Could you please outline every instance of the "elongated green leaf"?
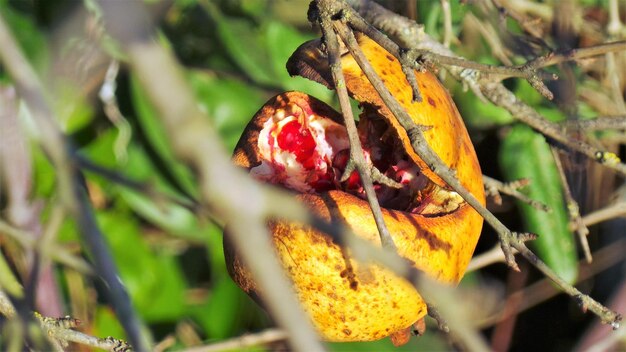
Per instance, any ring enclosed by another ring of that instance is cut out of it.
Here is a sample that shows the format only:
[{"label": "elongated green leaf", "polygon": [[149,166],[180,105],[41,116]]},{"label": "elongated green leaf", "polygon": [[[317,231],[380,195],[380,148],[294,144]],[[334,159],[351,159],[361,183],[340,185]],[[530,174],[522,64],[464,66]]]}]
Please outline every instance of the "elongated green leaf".
[{"label": "elongated green leaf", "polygon": [[176,319],[184,311],[185,303],[184,295],[186,287],[182,273],[175,257],[171,254],[152,250],[142,237],[141,229],[138,224],[123,207],[107,212],[102,212],[97,215],[102,230],[106,235],[115,261],[119,268],[121,278],[126,286],[135,305],[140,314],[146,321],[155,322]]},{"label": "elongated green leaf", "polygon": [[530,197],[547,205],[553,210],[550,214],[533,208],[525,204],[518,204],[525,224],[525,230],[539,235],[538,239],[531,243],[540,258],[546,262],[557,274],[570,283],[574,282],[578,274],[577,255],[572,233],[568,228],[568,217],[566,212],[560,180],[549,145],[545,141],[543,137],[524,125],[515,125],[504,139],[500,151],[500,164],[505,177],[509,180],[528,178],[531,182],[527,192]]},{"label": "elongated green leaf", "polygon": [[276,83],[267,54],[265,47],[264,37],[257,27],[252,23],[243,19],[233,18],[224,15],[216,5],[209,1],[203,1],[204,8],[215,23],[218,37],[221,43],[228,55],[251,79],[257,83],[276,87]]}]

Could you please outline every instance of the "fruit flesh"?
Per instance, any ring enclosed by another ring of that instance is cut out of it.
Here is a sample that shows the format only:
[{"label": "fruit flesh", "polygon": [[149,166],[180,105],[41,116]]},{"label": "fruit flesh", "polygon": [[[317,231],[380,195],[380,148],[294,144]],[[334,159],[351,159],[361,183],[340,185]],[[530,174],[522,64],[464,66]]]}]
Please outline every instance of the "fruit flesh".
[{"label": "fruit flesh", "polygon": [[[261,165],[251,168],[251,174],[259,180],[282,185],[299,192],[307,193],[320,192],[339,189],[365,199],[365,194],[357,171],[353,171],[345,183],[340,181],[349,159],[349,142],[345,128],[326,117],[313,114],[306,116],[300,112],[311,108],[299,106],[307,103],[289,103],[284,109],[278,109],[271,118],[266,121],[260,134],[258,146],[262,156]],[[420,171],[419,167],[404,152],[402,144],[387,131],[389,127],[386,122],[370,112],[361,115],[358,126],[360,140],[363,146],[366,162],[374,166],[386,176],[402,185],[400,190],[374,182],[374,187],[379,201],[383,207],[419,214],[435,216],[454,211],[464,203],[460,197],[447,202],[453,205],[444,208],[432,200],[439,188],[431,183]]]}]

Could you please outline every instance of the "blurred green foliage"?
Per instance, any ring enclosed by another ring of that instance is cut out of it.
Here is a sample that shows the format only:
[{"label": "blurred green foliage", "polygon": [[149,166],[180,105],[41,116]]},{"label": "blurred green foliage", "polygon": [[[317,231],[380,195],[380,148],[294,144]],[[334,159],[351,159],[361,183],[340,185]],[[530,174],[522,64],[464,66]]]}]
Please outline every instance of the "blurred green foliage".
[{"label": "blurred green foliage", "polygon": [[[199,219],[187,207],[167,202],[159,203],[140,193],[89,172],[86,179],[93,196],[104,198],[96,207],[97,217],[135,306],[157,341],[172,333],[181,322],[190,323],[202,340],[215,341],[266,327],[271,323],[263,312],[233,284],[226,272],[222,250],[222,233],[216,225]],[[295,14],[305,19],[309,1],[240,0],[236,1],[174,0],[160,24],[160,40],[174,51],[186,68],[186,76],[202,109],[207,112],[226,146],[232,150],[247,122],[270,96],[286,90],[300,90],[332,104],[333,93],[319,85],[301,78],[290,77],[285,69],[286,60],[299,45],[316,36],[305,23],[296,23]],[[134,133],[121,156],[116,147],[120,132],[94,105],[62,98],[74,95],[56,92],[56,108],[64,129],[79,141],[80,152],[95,163],[113,170],[171,196],[183,199],[198,193],[193,174],[174,156],[154,110],[131,72],[123,72],[118,82],[121,86],[117,93],[121,108]],[[548,146],[541,137],[523,126],[513,126],[499,153],[502,169],[509,180],[524,177],[531,179],[530,196],[551,206],[553,214],[544,214],[521,204],[521,215],[527,230],[541,234],[535,246],[543,259],[569,281],[576,279],[576,253],[567,224],[560,183],[550,159]],[[25,5],[19,1],[0,0],[0,9],[32,63],[43,76],[50,72],[50,53],[49,32],[53,26],[38,13],[50,8],[35,1]],[[450,88],[473,136],[480,136],[480,131],[513,123],[513,117],[502,109],[483,102],[457,85]],[[440,335],[432,332],[396,350],[388,340],[369,343],[329,344],[335,351],[372,351],[445,350],[449,348]],[[40,149],[33,148],[32,159],[35,169],[34,181],[35,197],[47,200],[55,200],[54,170]],[[123,332],[106,302],[96,301],[93,307],[92,328],[97,335],[123,337]],[[563,120],[563,115],[555,105],[546,101],[524,81],[516,80],[512,87],[516,95],[553,120]],[[418,14],[427,32],[438,38],[443,38],[443,20],[439,1],[417,1]],[[459,34],[468,7],[452,0],[453,33]],[[68,220],[59,233],[59,238],[69,244],[80,240],[72,221]],[[471,60],[498,64],[486,46],[473,48]],[[0,70],[0,82],[9,82],[5,72]],[[45,215],[55,203],[46,202]],[[59,273],[70,269],[58,268]]]}]

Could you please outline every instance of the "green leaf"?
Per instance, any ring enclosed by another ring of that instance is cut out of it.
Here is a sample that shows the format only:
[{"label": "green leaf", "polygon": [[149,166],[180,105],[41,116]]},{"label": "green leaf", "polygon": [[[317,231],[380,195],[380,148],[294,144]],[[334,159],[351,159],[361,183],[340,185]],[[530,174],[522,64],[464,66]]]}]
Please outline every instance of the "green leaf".
[{"label": "green leaf", "polygon": [[100,212],[97,217],[102,230],[105,234],[111,249],[122,280],[128,289],[133,302],[138,311],[145,320],[154,322],[178,319],[185,309],[185,282],[175,257],[171,254],[153,251],[142,238],[139,227],[132,215],[121,207],[105,212]]},{"label": "green leaf", "polygon": [[48,57],[48,43],[43,33],[39,31],[34,21],[31,17],[26,16],[15,10],[10,6],[6,0],[0,1],[0,12],[7,23],[12,33],[32,65],[40,72],[45,72],[46,66],[49,62]]},{"label": "green leaf", "polygon": [[213,282],[210,297],[202,306],[192,308],[192,314],[202,327],[207,335],[212,339],[222,339],[234,335],[245,326],[247,316],[253,311],[250,299],[246,297],[242,290],[228,278]]},{"label": "green leaf", "polygon": [[225,16],[213,2],[203,0],[202,4],[207,13],[215,23],[218,37],[222,45],[232,60],[254,81],[259,84],[276,87],[276,80],[272,71],[267,69],[271,67],[264,44],[264,39],[258,27],[249,20]]},{"label": "green leaf", "polygon": [[78,87],[72,86],[64,82],[59,82],[57,90],[55,93],[55,99],[53,103],[55,111],[64,132],[70,134],[75,132],[88,125],[93,120],[94,114],[94,110],[92,105],[83,99],[78,91]]},{"label": "green leaf", "polygon": [[525,204],[518,203],[526,231],[534,233],[539,235],[538,239],[529,243],[536,250],[539,257],[562,278],[570,283],[574,283],[578,274],[577,255],[573,235],[568,227],[569,220],[563,198],[563,193],[559,175],[549,146],[541,135],[524,125],[515,125],[503,140],[499,156],[501,169],[507,180],[516,180],[522,178],[527,178],[532,182],[527,188],[528,196],[547,205],[553,210],[550,214],[533,208]]},{"label": "green leaf", "polygon": [[462,116],[468,127],[476,129],[485,129],[501,125],[509,124],[515,120],[510,113],[504,109],[488,102],[487,103],[483,102],[470,92],[463,92],[460,88],[455,90],[454,99]]},{"label": "green leaf", "polygon": [[265,98],[259,91],[240,81],[227,78],[218,78],[203,71],[190,71],[187,77],[192,87],[196,94],[197,99],[202,109],[206,111],[213,125],[217,130],[229,150],[233,150],[244,128],[264,102]]},{"label": "green leaf", "polygon": [[126,335],[125,331],[118,320],[113,311],[110,307],[106,306],[98,306],[97,310],[95,314],[94,331],[94,336],[112,336],[119,339],[126,339]]}]

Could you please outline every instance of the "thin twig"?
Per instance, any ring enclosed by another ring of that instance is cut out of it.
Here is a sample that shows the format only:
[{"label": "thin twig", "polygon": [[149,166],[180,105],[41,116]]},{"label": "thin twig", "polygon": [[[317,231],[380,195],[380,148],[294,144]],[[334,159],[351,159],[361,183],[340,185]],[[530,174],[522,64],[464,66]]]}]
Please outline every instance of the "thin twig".
[{"label": "thin twig", "polygon": [[130,124],[120,111],[116,95],[117,84],[116,81],[119,70],[119,61],[112,59],[106,72],[105,78],[98,95],[103,104],[105,114],[118,130],[118,135],[115,140],[114,145],[114,154],[121,162],[125,162],[128,157],[127,153],[128,145],[132,136],[132,130]]},{"label": "thin twig", "polygon": [[125,341],[111,337],[99,338],[74,330],[81,322],[70,317],[56,318],[45,317],[35,312],[35,317],[37,318],[46,334],[50,338],[57,340],[63,345],[67,345],[68,341],[113,352],[129,352],[133,350]]},{"label": "thin twig", "polygon": [[89,264],[83,259],[76,256],[63,247],[56,243],[51,243],[46,247],[39,246],[39,242],[30,233],[14,227],[0,219],[0,232],[10,237],[25,249],[42,251],[44,256],[49,257],[55,261],[84,274],[93,275],[93,270]]},{"label": "thin twig", "polygon": [[[341,64],[338,39],[332,27],[332,20],[326,11],[320,14],[320,22],[325,39],[329,58],[329,64],[334,81],[339,100],[340,105],[350,142],[350,159],[354,161],[354,165],[359,173],[363,187],[365,191],[369,205],[375,220],[383,248],[391,250],[395,252],[397,250],[392,238],[384,222],[382,211],[373,186],[371,178],[371,169],[367,166],[361,144],[359,138],[347,90]],[[350,168],[346,168],[343,178],[352,174]]]},{"label": "thin twig", "polygon": [[439,330],[445,333],[449,333],[450,329],[447,322],[444,317],[440,314],[438,309],[437,306],[431,303],[427,303],[427,305],[428,315],[432,318],[437,322],[437,326]]},{"label": "thin twig", "polygon": [[[505,258],[503,253],[499,245],[495,245],[492,249],[473,257],[468,266],[466,270],[468,272],[476,271],[481,269],[487,266],[497,263],[505,263]],[[514,249],[514,254],[518,253]]]},{"label": "thin twig", "polygon": [[[131,351],[130,346],[122,340],[109,337],[103,339],[91,336],[75,330],[74,329],[81,323],[77,320],[69,317],[55,318],[46,317],[34,312],[34,316],[40,324],[47,337],[56,340],[50,342],[57,342],[53,345],[67,346],[67,342],[73,342],[88,346],[114,352],[120,352]],[[16,310],[8,297],[0,290],[0,314],[9,319],[15,318]],[[65,349],[61,348],[61,351]]]},{"label": "thin twig", "polygon": [[[600,272],[613,266],[624,259],[624,248],[626,245],[626,240],[623,239],[607,245],[601,248],[594,253],[596,258],[592,264],[586,264],[582,259],[579,263],[581,269],[576,282],[583,282],[593,277]],[[518,314],[527,310],[561,293],[548,278],[536,282],[526,287],[522,290],[512,293],[512,295],[523,297],[523,301],[518,310],[508,313],[513,314]],[[501,320],[506,319],[508,315],[501,311],[493,315],[485,318],[478,322],[478,326],[485,327],[492,325]]]},{"label": "thin twig", "polygon": [[589,231],[582,221],[578,203],[573,196],[559,155],[559,151],[554,147],[551,147],[552,154],[557,168],[561,183],[561,187],[563,191],[567,209],[568,216],[569,218],[570,228],[574,228],[583,251],[587,263],[592,263],[592,257],[587,237]]},{"label": "thin twig", "polygon": [[120,173],[97,164],[83,156],[79,154],[75,154],[75,159],[81,169],[94,173],[112,182],[128,188],[139,193],[142,193],[156,202],[167,202],[175,204],[192,211],[196,211],[199,205],[195,200],[191,200],[187,198],[171,195],[157,190],[152,184],[131,179]]},{"label": "thin twig", "polygon": [[511,17],[515,21],[520,24],[521,28],[528,34],[533,37],[534,40],[538,40],[546,46],[542,34],[541,26],[537,25],[538,20],[530,20],[521,14],[514,10],[506,7],[498,0],[491,0],[492,3],[497,10],[503,15]]},{"label": "thin twig", "polygon": [[534,208],[548,213],[552,211],[550,207],[536,200],[531,199],[526,195],[518,191],[518,189],[525,187],[531,182],[527,179],[525,179],[508,182],[502,182],[485,175],[483,175],[483,182],[485,186],[486,193],[492,196],[497,205],[501,203],[500,193],[508,195],[515,198],[524,203]]},{"label": "thin twig", "polygon": [[580,60],[602,55],[613,52],[626,51],[626,41],[614,41],[616,42],[605,43],[583,48],[572,49],[560,52],[555,52],[536,58],[521,66],[522,67],[536,69],[554,65],[563,62]]}]

